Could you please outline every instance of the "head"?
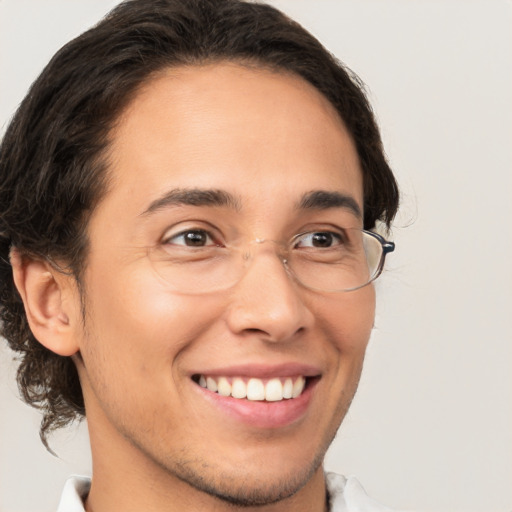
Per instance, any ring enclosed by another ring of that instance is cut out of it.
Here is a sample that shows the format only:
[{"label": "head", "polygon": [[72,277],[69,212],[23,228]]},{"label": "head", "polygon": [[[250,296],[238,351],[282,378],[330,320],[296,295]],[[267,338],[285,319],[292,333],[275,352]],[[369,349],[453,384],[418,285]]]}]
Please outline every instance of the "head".
[{"label": "head", "polygon": [[[114,385],[101,361],[116,361],[116,353],[126,352],[115,371],[140,379],[140,395],[156,396],[170,384],[144,377],[157,362],[170,359],[176,388],[167,391],[180,406],[180,376],[187,374],[196,386],[203,371],[219,378],[222,356],[263,368],[270,353],[291,377],[291,366],[303,364],[300,348],[315,362],[308,377],[313,388],[319,367],[338,389],[323,405],[333,413],[326,415],[313,450],[299,455],[295,464],[302,467],[302,456],[309,460],[303,475],[287,489],[268,492],[275,499],[294,490],[319,463],[354,394],[373,320],[373,287],[342,295],[300,292],[296,283],[281,298],[288,311],[271,313],[275,324],[265,325],[265,313],[249,302],[247,290],[260,288],[257,275],[250,272],[232,290],[219,295],[182,295],[166,289],[152,263],[147,275],[136,265],[151,259],[148,250],[157,234],[141,222],[139,236],[133,244],[120,235],[149,208],[151,214],[161,215],[156,191],[204,189],[229,193],[224,205],[217,197],[210,205],[223,226],[271,239],[290,236],[291,206],[312,190],[339,190],[338,178],[361,211],[360,226],[371,230],[379,220],[389,225],[398,207],[397,187],[383,151],[379,132],[359,79],[334,58],[304,29],[270,6],[229,0],[130,0],[119,5],[105,19],[60,50],[37,79],[10,124],[2,142],[0,158],[0,306],[2,334],[20,357],[18,382],[25,401],[43,410],[42,436],[86,414],[96,416],[98,424],[116,425],[141,451],[197,486],[220,488],[213,480],[201,482],[194,469],[199,453],[180,454],[165,446],[157,446],[139,432],[153,430],[162,438],[172,429],[183,447],[188,445],[175,413],[159,426],[155,418],[135,427],[127,423],[129,404],[118,407],[123,389]],[[25,270],[30,264],[35,266],[43,309],[31,316]],[[63,337],[41,326],[61,305],[64,297],[71,308],[54,316],[62,325]],[[158,415],[159,400],[150,399],[141,407],[134,392],[133,412],[142,416]],[[261,446],[261,441],[229,460],[231,467],[242,468]],[[285,427],[290,446],[304,433],[294,424]],[[156,339],[147,362],[142,361],[141,337],[149,345]],[[263,243],[261,253],[250,269],[269,264]],[[325,340],[311,348],[311,338],[321,318],[324,326],[315,336]],[[287,443],[279,433],[268,442],[272,449]],[[255,336],[250,354],[239,341]],[[133,294],[118,295],[131,278]],[[339,308],[350,312],[345,326],[340,319]],[[180,325],[193,313],[199,319],[192,325]],[[151,217],[161,231],[168,219]],[[279,296],[271,278],[267,296]],[[160,327],[162,318],[174,318],[175,325]],[[101,404],[116,411],[107,421]],[[186,208],[204,208],[206,199],[194,206],[188,198]],[[225,438],[212,439],[226,453]],[[248,436],[245,429],[235,430],[234,438]],[[328,360],[338,361],[337,368],[329,367]],[[296,159],[285,156],[285,146]],[[280,193],[281,202],[270,199]]]}]

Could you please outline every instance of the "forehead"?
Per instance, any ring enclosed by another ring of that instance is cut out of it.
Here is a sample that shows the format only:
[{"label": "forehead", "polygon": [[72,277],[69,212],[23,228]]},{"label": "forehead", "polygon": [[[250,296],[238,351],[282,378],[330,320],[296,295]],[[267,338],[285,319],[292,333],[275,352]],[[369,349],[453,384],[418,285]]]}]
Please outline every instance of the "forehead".
[{"label": "forehead", "polygon": [[229,63],[218,63],[169,69],[148,81],[141,89],[120,117],[112,134],[110,160],[111,186],[105,201],[130,199],[130,204],[142,211],[167,189],[200,187],[226,190],[246,201],[257,199],[260,205],[269,196],[269,192],[301,195],[308,189],[329,189],[352,193],[362,208],[362,176],[354,144],[337,112],[328,100],[310,84],[294,75]]}]

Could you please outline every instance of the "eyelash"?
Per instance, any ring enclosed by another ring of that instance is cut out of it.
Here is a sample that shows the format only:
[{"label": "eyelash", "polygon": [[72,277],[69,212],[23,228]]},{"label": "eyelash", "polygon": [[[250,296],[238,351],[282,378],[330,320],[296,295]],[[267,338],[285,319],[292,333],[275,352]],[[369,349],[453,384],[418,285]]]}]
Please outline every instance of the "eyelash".
[{"label": "eyelash", "polygon": [[164,244],[194,247],[194,245],[187,245],[186,240],[183,238],[183,243],[172,243],[176,240],[181,237],[184,237],[188,234],[206,235],[207,239],[209,239],[212,243],[204,245],[199,245],[195,247],[220,246],[221,244],[217,242],[215,238],[211,232],[205,229],[201,228],[189,228],[181,231],[175,234],[165,237],[163,241]]},{"label": "eyelash", "polygon": [[[223,246],[209,230],[202,228],[194,228],[192,227],[167,237],[163,241],[164,244],[188,247],[197,247],[201,248],[206,247]],[[345,244],[345,237],[341,233],[325,229],[318,229],[305,232],[297,236],[297,241],[294,245],[294,248],[299,248],[300,243],[306,240],[312,244],[304,247],[314,248],[314,237],[320,235],[327,235],[330,244],[326,248]],[[195,235],[203,238],[206,243],[202,244],[200,238],[198,238],[199,244],[187,244],[186,236],[188,235],[192,237],[188,240],[193,242],[193,236]],[[182,237],[182,243],[175,242]]]},{"label": "eyelash", "polygon": [[[333,242],[338,242],[334,245],[338,246],[344,244],[344,238],[341,234],[328,230],[314,230],[306,232],[302,235],[299,235],[298,240],[302,241],[305,239],[309,239],[312,243],[315,236],[322,235],[327,235],[331,238]],[[296,243],[294,247],[298,247],[299,243]],[[307,247],[315,247],[311,245]],[[332,247],[330,244],[328,248]]]}]

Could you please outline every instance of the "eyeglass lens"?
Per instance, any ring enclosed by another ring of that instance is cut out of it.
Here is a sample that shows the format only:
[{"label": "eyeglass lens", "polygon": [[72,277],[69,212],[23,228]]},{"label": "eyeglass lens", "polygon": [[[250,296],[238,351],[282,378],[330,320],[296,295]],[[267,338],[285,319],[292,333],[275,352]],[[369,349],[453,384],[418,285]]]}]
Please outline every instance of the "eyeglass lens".
[{"label": "eyeglass lens", "polygon": [[[314,231],[297,235],[289,243],[285,243],[257,240],[247,243],[197,245],[198,236],[196,232],[187,239],[197,241],[192,245],[170,245],[150,251],[150,257],[155,271],[172,289],[184,293],[207,293],[227,289],[235,285],[248,270],[253,260],[267,245],[283,263],[286,271],[299,283],[308,289],[330,292],[339,292],[355,290],[366,285],[378,277],[382,268],[385,253],[392,250],[392,245],[376,234],[358,229],[345,229],[335,233],[324,231]],[[382,248],[387,243],[387,249]]]}]

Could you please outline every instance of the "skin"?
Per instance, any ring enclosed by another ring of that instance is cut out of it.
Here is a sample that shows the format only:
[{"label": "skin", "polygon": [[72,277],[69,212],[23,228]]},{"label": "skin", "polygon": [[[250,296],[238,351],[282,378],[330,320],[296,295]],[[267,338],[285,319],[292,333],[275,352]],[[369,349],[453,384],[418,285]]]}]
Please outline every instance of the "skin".
[{"label": "skin", "polygon": [[[339,211],[353,227],[361,227],[362,219],[343,207],[297,211],[297,203],[307,191],[322,190],[350,195],[363,209],[362,174],[352,139],[332,105],[313,87],[295,76],[225,62],[202,66],[167,70],[146,84],[123,113],[111,137],[109,191],[93,213],[88,229],[90,248],[84,279],[86,318],[82,320],[79,294],[70,277],[57,274],[39,262],[39,271],[29,263],[18,263],[15,277],[27,304],[32,290],[36,290],[29,318],[41,341],[58,353],[74,356],[84,393],[93,457],[93,483],[87,503],[87,511],[183,511],[194,510],[323,511],[326,505],[322,459],[348,408],[356,390],[374,317],[375,299],[373,285],[349,293],[324,293],[308,290],[292,280],[269,248],[260,249],[240,281],[230,289],[208,294],[184,294],[172,289],[162,278],[150,255],[161,249],[163,237],[176,222],[212,220],[226,232],[242,233],[250,239],[286,240],[309,224],[328,223]],[[305,412],[288,425],[267,429],[245,423],[205,399],[205,394],[191,378],[190,374],[240,364],[265,365],[310,364],[320,373]],[[166,190],[198,188],[224,190],[237,198],[237,211],[229,206],[169,206],[143,214]]]}]

